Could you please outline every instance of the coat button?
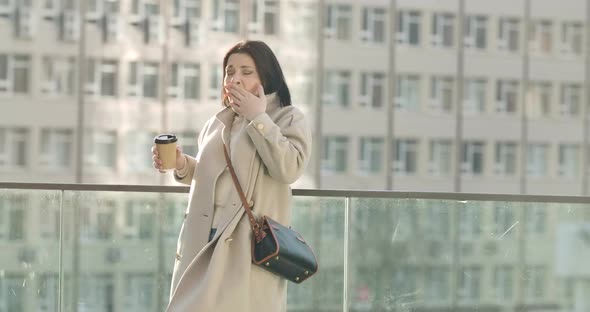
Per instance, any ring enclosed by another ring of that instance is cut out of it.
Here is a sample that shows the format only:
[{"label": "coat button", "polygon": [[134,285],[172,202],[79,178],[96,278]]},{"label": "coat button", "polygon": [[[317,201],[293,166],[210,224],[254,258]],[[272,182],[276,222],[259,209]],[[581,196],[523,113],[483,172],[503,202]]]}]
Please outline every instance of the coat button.
[{"label": "coat button", "polygon": [[176,258],[179,262],[180,261],[182,256],[178,253],[176,253]]},{"label": "coat button", "polygon": [[258,130],[263,130],[264,128],[264,124],[260,123],[258,123],[256,127],[257,127]]},{"label": "coat button", "polygon": [[252,200],[251,199],[248,203],[249,206],[252,207],[254,206],[254,201]]},{"label": "coat button", "polygon": [[228,243],[232,241],[233,239],[234,238],[229,237],[225,239],[225,242],[229,242]]},{"label": "coat button", "polygon": [[188,215],[188,213],[185,213],[184,215],[184,219],[186,219]]}]

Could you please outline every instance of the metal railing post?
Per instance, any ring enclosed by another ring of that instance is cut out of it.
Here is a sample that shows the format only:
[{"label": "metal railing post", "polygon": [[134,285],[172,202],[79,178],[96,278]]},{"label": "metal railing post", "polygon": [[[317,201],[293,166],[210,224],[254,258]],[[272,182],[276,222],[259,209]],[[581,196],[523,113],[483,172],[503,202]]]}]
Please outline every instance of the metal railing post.
[{"label": "metal railing post", "polygon": [[350,197],[346,197],[345,200],[344,226],[344,244],[343,257],[344,255],[343,264],[343,312],[348,312],[349,292],[349,257],[350,235],[350,209],[351,211],[350,202]]}]

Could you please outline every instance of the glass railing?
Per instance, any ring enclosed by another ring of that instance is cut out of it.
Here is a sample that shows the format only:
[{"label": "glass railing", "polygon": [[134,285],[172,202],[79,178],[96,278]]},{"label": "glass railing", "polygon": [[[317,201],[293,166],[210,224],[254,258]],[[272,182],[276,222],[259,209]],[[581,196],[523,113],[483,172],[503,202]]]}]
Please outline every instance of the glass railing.
[{"label": "glass railing", "polygon": [[[320,273],[301,285],[290,284],[288,290],[288,311],[590,311],[590,197],[581,197],[472,194],[294,190],[293,226],[313,245],[320,263]],[[55,311],[163,311],[168,300],[172,266],[174,262],[177,237],[186,207],[188,187],[72,185],[0,183],[0,311],[20,312]]]}]

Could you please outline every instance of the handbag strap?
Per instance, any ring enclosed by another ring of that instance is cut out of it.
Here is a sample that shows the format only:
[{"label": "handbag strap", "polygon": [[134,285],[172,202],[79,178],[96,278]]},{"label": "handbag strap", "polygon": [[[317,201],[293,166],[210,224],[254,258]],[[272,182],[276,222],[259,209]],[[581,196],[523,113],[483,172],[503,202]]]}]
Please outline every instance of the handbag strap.
[{"label": "handbag strap", "polygon": [[238,193],[248,217],[250,224],[257,242],[259,242],[266,236],[265,232],[261,230],[260,224],[257,222],[256,218],[252,212],[245,195],[240,185],[234,169],[231,161],[229,155],[227,148],[225,144],[223,144],[224,150],[224,156],[234,183],[234,185]]}]

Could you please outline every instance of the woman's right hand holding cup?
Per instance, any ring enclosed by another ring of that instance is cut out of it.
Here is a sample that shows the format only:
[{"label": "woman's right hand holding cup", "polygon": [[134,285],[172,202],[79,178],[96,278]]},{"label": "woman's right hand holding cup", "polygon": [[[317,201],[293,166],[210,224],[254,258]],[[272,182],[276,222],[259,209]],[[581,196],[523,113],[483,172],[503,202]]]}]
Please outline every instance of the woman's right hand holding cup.
[{"label": "woman's right hand holding cup", "polygon": [[[160,173],[165,173],[165,170],[161,167],[163,167],[163,161],[160,159],[157,147],[156,145],[153,145],[151,149],[153,154],[152,159],[153,161],[152,166],[156,169],[158,169]],[[176,164],[175,166],[176,170],[180,170],[184,168],[186,164],[186,159],[184,155],[180,146],[176,146]]]}]

